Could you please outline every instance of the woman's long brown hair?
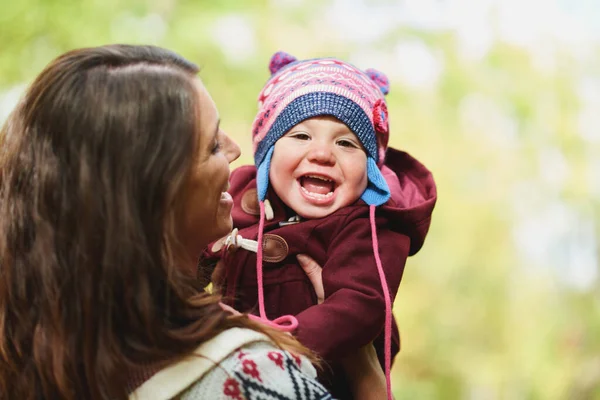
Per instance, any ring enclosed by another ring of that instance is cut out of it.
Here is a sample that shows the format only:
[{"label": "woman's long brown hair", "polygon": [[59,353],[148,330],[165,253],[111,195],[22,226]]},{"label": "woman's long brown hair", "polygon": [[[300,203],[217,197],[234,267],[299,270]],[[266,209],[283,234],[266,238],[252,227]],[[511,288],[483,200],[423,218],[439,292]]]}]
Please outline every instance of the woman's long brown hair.
[{"label": "woman's long brown hair", "polygon": [[268,333],[279,344],[301,352],[305,351],[291,338],[221,311],[217,298],[195,288],[195,281],[176,268],[173,245],[178,242],[174,227],[174,209],[197,148],[198,95],[194,81],[198,68],[174,53],[157,47],[116,45],[70,51],[56,59],[35,80],[0,132],[0,399],[126,399],[128,372],[150,364],[176,360],[190,353],[196,346],[232,326],[245,326]]}]

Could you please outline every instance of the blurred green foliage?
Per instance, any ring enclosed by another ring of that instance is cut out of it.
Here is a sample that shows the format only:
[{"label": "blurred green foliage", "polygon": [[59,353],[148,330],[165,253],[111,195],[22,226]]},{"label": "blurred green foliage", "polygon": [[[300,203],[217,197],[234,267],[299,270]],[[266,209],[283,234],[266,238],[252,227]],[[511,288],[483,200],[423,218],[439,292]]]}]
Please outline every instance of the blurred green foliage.
[{"label": "blurred green foliage", "polygon": [[[267,62],[274,51],[285,50],[301,58],[335,55],[347,59],[359,50],[374,55],[373,62],[388,58],[404,40],[420,43],[443,64],[438,79],[429,87],[415,87],[395,78],[403,60],[385,64],[393,70],[361,60],[360,68],[380,67],[393,79],[388,98],[392,130],[391,145],[407,150],[432,169],[438,185],[439,198],[429,236],[422,251],[409,261],[394,308],[401,330],[403,348],[393,367],[393,386],[397,399],[600,399],[600,290],[597,269],[600,210],[599,167],[600,143],[581,134],[582,91],[590,78],[600,80],[599,42],[587,43],[591,54],[584,59],[557,44],[554,68],[539,69],[529,50],[496,39],[482,57],[472,59],[461,56],[458,36],[450,29],[432,29],[396,24],[370,43],[349,39],[327,20],[330,1],[92,0],[0,0],[0,108],[3,94],[18,92],[52,59],[66,50],[115,42],[156,44],[173,49],[203,67],[200,75],[219,106],[224,128],[242,145],[244,155],[234,166],[252,162],[249,129],[256,110],[255,98],[268,76]],[[573,285],[562,278],[581,263],[589,268],[586,285]],[[529,253],[546,236],[546,246]],[[588,258],[578,262],[580,254],[588,254]],[[380,5],[392,2],[370,1]]]}]

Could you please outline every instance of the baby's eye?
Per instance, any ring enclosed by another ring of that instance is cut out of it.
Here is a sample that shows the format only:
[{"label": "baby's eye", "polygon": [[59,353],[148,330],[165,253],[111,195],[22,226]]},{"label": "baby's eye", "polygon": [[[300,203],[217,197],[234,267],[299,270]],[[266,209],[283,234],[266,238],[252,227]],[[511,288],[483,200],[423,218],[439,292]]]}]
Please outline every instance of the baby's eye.
[{"label": "baby's eye", "polygon": [[296,139],[301,140],[309,140],[310,138],[310,136],[308,134],[300,132],[299,132],[291,135],[290,136]]},{"label": "baby's eye", "polygon": [[352,141],[346,139],[342,139],[337,141],[337,144],[342,147],[354,148],[358,148],[358,145]]}]

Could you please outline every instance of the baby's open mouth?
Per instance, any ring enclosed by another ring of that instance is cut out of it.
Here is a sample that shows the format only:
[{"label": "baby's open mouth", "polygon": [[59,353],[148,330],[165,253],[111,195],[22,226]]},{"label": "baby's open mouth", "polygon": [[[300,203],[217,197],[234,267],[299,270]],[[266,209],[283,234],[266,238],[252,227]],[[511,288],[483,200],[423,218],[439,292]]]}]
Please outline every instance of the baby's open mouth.
[{"label": "baby's open mouth", "polygon": [[335,181],[327,177],[316,175],[306,175],[301,177],[300,177],[299,181],[301,188],[305,194],[312,197],[324,199],[332,196],[335,189],[336,185]]}]

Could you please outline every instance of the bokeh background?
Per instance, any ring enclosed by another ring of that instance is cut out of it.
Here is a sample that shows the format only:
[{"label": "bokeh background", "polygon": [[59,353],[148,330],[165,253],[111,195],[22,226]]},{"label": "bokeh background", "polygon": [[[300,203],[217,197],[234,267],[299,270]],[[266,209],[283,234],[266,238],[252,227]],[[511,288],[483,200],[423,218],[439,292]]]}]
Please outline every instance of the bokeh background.
[{"label": "bokeh background", "polygon": [[401,330],[403,348],[393,367],[393,387],[397,399],[600,399],[600,286],[599,282],[600,172],[600,0],[218,0],[0,0],[0,123],[5,119],[30,81],[52,59],[68,49],[116,42],[154,44],[171,48],[202,66],[201,76],[218,105],[225,129],[241,144],[244,154],[234,166],[251,162],[250,126],[255,113],[257,94],[268,77],[268,60],[275,51],[284,50],[302,58],[336,55],[364,69],[372,67],[385,71],[391,81],[390,95],[391,145],[408,151],[431,168],[438,185],[439,198],[430,232],[422,252],[409,260],[394,308]]}]

